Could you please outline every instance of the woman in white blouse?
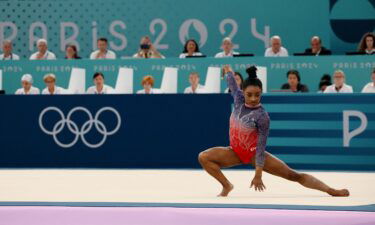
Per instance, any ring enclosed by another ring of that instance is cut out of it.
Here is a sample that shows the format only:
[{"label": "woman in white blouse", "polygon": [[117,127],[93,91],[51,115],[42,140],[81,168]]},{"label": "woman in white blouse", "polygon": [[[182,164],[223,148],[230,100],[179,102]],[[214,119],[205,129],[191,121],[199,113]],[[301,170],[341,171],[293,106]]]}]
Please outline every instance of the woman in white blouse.
[{"label": "woman in white blouse", "polygon": [[143,89],[138,91],[137,90],[137,94],[159,94],[163,92],[159,89],[154,89],[154,78],[150,75],[148,75],[143,78],[141,83],[143,87]]},{"label": "woman in white blouse", "polygon": [[43,78],[44,81],[46,85],[46,87],[47,88],[43,89],[42,94],[47,95],[65,94],[66,94],[66,90],[60,87],[56,86],[56,77],[54,74],[50,73],[51,74],[46,74]]},{"label": "woman in white blouse", "polygon": [[182,52],[179,57],[180,58],[184,58],[194,56],[203,56],[203,54],[199,51],[199,47],[197,43],[194,39],[189,39],[191,40],[187,40],[184,46],[183,54]]}]

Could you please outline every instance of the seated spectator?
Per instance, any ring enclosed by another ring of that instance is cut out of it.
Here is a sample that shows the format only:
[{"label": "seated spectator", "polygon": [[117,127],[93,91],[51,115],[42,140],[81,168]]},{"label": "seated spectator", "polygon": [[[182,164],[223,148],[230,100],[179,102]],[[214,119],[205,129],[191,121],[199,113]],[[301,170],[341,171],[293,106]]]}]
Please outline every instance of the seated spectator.
[{"label": "seated spectator", "polygon": [[[242,77],[241,73],[237,72],[234,72],[234,76],[238,87],[242,90],[243,77]],[[228,87],[225,91],[225,93],[229,93],[231,92],[229,88]]]},{"label": "seated spectator", "polygon": [[358,52],[362,52],[361,53],[370,55],[375,54],[375,48],[374,44],[375,40],[375,36],[373,33],[369,32],[362,37],[362,38],[359,44],[358,48]]},{"label": "seated spectator", "polygon": [[332,83],[327,81],[320,81],[319,85],[319,89],[318,93],[324,93],[324,92],[328,86],[332,85]]},{"label": "seated spectator", "polygon": [[309,48],[305,50],[305,54],[309,55],[313,55],[317,56],[322,55],[330,55],[332,54],[331,51],[322,46],[322,42],[320,38],[317,36],[313,36],[311,40],[311,48]]},{"label": "seated spectator", "polygon": [[323,74],[323,75],[320,80],[321,81],[327,81],[331,83],[332,79],[331,81],[331,77],[330,74]]},{"label": "seated spectator", "polygon": [[288,56],[288,52],[283,46],[282,48],[281,38],[278,36],[273,36],[270,41],[271,47],[267,48],[265,52],[265,57],[286,57]]},{"label": "seated spectator", "polygon": [[341,70],[336,70],[334,73],[333,78],[334,76],[334,84],[333,84],[329,86],[325,89],[324,93],[353,93],[353,90],[351,86],[346,84],[345,83],[345,75],[343,71]]},{"label": "seated spectator", "polygon": [[108,49],[108,40],[105,38],[99,38],[97,41],[97,50],[91,53],[90,58],[90,59],[94,60],[95,59],[116,59],[116,55],[113,51],[109,50]]},{"label": "seated spectator", "polygon": [[13,50],[13,45],[11,41],[7,40],[6,39],[3,43],[3,54],[0,55],[0,60],[19,60],[20,58],[20,57],[12,52]]},{"label": "seated spectator", "polygon": [[375,93],[375,68],[374,68],[371,75],[372,82],[369,83],[363,87],[362,92],[363,93]]},{"label": "seated spectator", "polygon": [[319,89],[318,93],[323,93],[328,86],[332,85],[331,78],[332,77],[328,74],[324,74],[321,79],[319,85]]},{"label": "seated spectator", "polygon": [[283,84],[281,88],[281,89],[285,90],[289,90],[293,92],[309,92],[307,85],[301,84],[301,79],[298,71],[296,70],[289,70],[287,73],[288,83]]},{"label": "seated spectator", "polygon": [[185,87],[184,93],[187,94],[193,94],[206,93],[204,87],[204,86],[199,83],[200,81],[200,77],[198,73],[196,72],[191,72],[189,76],[189,83],[192,85],[186,88]]},{"label": "seated spectator", "polygon": [[37,42],[37,44],[38,52],[36,52],[30,56],[30,60],[55,60],[56,58],[55,54],[49,51],[48,50],[48,45],[46,40],[44,39],[39,39]]},{"label": "seated spectator", "polygon": [[89,94],[107,94],[114,93],[114,89],[113,88],[109,86],[104,84],[104,77],[103,73],[99,72],[96,72],[93,76],[94,86],[89,87],[86,93]]},{"label": "seated spectator", "polygon": [[46,85],[46,87],[42,92],[43,95],[51,95],[62,94],[66,93],[66,90],[62,88],[55,85],[56,81],[56,78],[54,74],[50,73],[51,74],[46,74],[43,78],[44,81]]},{"label": "seated spectator", "polygon": [[17,95],[27,95],[31,94],[32,95],[36,94],[40,94],[40,90],[37,88],[32,86],[33,82],[33,79],[31,75],[30,74],[26,74],[21,77],[21,82],[22,88],[18,89],[15,93]]},{"label": "seated spectator", "polygon": [[66,49],[66,54],[65,59],[81,59],[80,55],[79,57],[78,54],[77,47],[74,45],[67,45],[65,49]]},{"label": "seated spectator", "polygon": [[180,54],[179,58],[186,58],[188,56],[202,56],[203,54],[199,51],[199,47],[195,40],[191,39],[187,41],[186,41],[183,52],[184,53]]},{"label": "seated spectator", "polygon": [[138,91],[137,94],[159,94],[163,92],[159,89],[155,89],[153,88],[154,84],[154,78],[150,75],[144,77],[141,83],[144,89]]},{"label": "seated spectator", "polygon": [[134,53],[133,58],[165,58],[162,54],[157,51],[157,50],[153,45],[150,38],[147,36],[143,37],[142,36],[140,43],[140,47],[139,51],[135,54]]},{"label": "seated spectator", "polygon": [[215,55],[215,58],[222,58],[229,57],[233,57],[233,55],[237,55],[240,53],[233,51],[233,44],[230,38],[228,37],[227,37],[223,39],[222,43],[222,47],[223,51]]}]

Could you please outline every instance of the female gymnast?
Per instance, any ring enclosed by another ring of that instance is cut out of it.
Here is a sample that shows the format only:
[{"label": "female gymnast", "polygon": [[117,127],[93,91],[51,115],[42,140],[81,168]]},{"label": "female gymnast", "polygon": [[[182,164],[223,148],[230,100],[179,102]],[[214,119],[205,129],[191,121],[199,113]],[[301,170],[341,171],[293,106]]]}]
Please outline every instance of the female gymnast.
[{"label": "female gymnast", "polygon": [[299,183],[308,188],[319,190],[327,193],[332,196],[349,196],[349,191],[346,189],[335,189],[330,187],[321,181],[311,175],[297,172],[288,167],[285,163],[265,150],[267,137],[268,137],[270,120],[268,114],[260,103],[262,92],[262,82],[257,78],[255,65],[246,70],[249,76],[244,82],[241,90],[236,83],[232,69],[228,66],[223,67],[223,71],[226,76],[229,88],[234,99],[234,109],[230,118],[230,147],[215,147],[199,153],[199,161],[203,168],[212,176],[221,183],[223,188],[218,197],[226,197],[234,187],[224,175],[221,171],[221,168],[225,168],[243,164],[252,164],[255,168],[255,175],[251,183],[250,188],[254,187],[255,191],[264,191],[266,188],[262,180],[262,171]]}]

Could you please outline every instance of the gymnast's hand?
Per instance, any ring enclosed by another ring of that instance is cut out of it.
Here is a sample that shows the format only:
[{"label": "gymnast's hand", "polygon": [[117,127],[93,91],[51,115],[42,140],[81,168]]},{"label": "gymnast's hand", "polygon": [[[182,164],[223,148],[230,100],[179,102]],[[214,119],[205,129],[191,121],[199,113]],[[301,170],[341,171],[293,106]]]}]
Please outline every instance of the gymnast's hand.
[{"label": "gymnast's hand", "polygon": [[223,67],[223,71],[225,74],[229,72],[232,72],[232,70],[230,66],[231,65],[226,65]]},{"label": "gymnast's hand", "polygon": [[222,70],[222,79],[223,79],[225,75],[229,72],[233,72],[230,66],[229,65],[225,65]]},{"label": "gymnast's hand", "polygon": [[255,176],[252,181],[251,184],[250,188],[252,188],[254,186],[255,191],[264,191],[266,189],[265,185],[264,185],[262,180],[261,177]]}]

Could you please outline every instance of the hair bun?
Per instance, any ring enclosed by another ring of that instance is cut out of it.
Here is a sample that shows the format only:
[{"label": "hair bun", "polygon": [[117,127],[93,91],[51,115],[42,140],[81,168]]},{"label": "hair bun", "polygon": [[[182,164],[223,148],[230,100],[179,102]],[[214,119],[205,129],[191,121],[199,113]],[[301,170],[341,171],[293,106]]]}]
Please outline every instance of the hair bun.
[{"label": "hair bun", "polygon": [[330,83],[331,80],[331,76],[328,74],[324,74],[321,79],[321,81],[329,81]]},{"label": "hair bun", "polygon": [[250,67],[246,69],[246,73],[248,74],[249,79],[256,79],[257,77],[257,72],[256,74],[257,69],[256,66],[250,66]]}]

